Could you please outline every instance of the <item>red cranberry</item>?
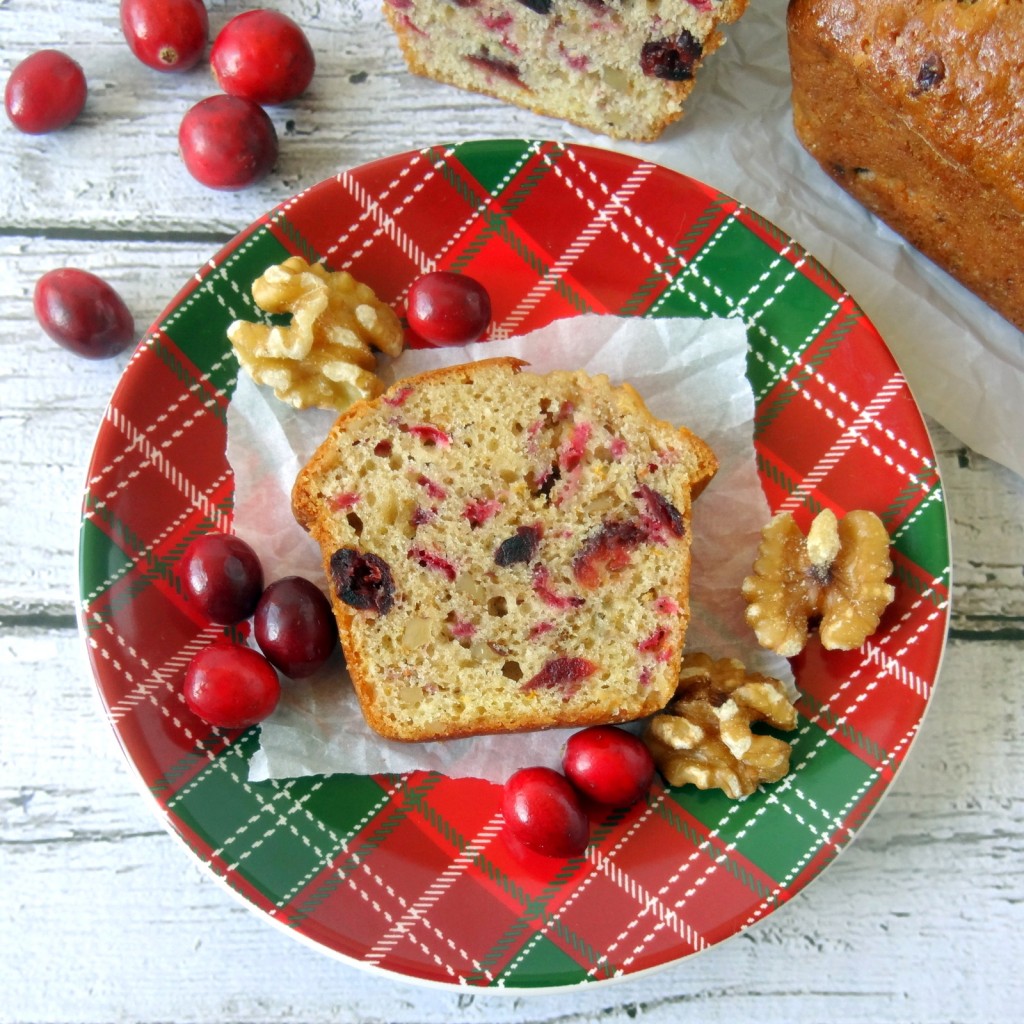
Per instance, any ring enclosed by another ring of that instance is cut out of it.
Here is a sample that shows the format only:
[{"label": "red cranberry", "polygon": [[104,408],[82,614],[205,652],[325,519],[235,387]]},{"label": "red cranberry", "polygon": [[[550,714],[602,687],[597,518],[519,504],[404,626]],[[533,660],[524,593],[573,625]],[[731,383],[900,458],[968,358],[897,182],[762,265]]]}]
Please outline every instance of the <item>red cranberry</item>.
[{"label": "red cranberry", "polygon": [[480,340],[491,321],[491,307],[489,294],[483,285],[474,279],[462,274],[446,271],[437,271],[422,275],[411,285],[407,299],[407,314],[410,327],[422,340],[435,347],[461,345]]},{"label": "red cranberry", "polygon": [[387,614],[393,606],[395,597],[395,586],[389,564],[379,556],[353,548],[339,548],[331,557],[329,565],[331,578],[337,595],[341,601],[356,609],[374,611],[382,615]]},{"label": "red cranberry", "polygon": [[494,560],[500,566],[505,567],[518,563],[527,563],[531,561],[536,552],[544,530],[540,524],[517,527],[516,533],[502,541],[495,551]]},{"label": "red cranberry", "polygon": [[338,635],[330,604],[322,592],[310,581],[301,577],[292,576],[277,580],[265,590],[256,608],[254,620],[254,636],[262,652],[275,667],[291,678],[303,678],[315,672],[327,659],[337,643]]},{"label": "red cranberry", "polygon": [[574,577],[584,588],[593,589],[601,584],[603,577],[602,569],[614,573],[627,567],[631,561],[631,552],[649,539],[647,531],[639,524],[633,521],[608,520],[585,540],[581,548],[574,557],[572,562]]},{"label": "red cranberry", "polygon": [[179,129],[179,145],[185,165],[194,178],[210,188],[226,191],[236,191],[252,185],[266,177],[274,166],[278,153],[278,140],[272,121],[263,109],[253,101],[234,96],[216,95],[200,101],[185,114]]},{"label": "red cranberry", "polygon": [[257,651],[239,644],[216,643],[196,653],[186,669],[184,691],[186,703],[192,712],[212,726],[228,729],[244,728],[261,722],[274,711],[280,696],[280,681],[272,665]]},{"label": "red cranberry", "polygon": [[191,543],[183,556],[180,569],[184,590],[196,603],[203,614],[213,623],[227,625],[238,623],[252,615],[256,608],[263,590],[263,574],[259,559],[252,547],[238,536],[214,532],[199,537]]},{"label": "red cranberry", "polygon": [[653,541],[663,541],[665,532],[679,539],[685,535],[685,522],[682,515],[676,506],[663,495],[644,483],[634,495],[642,500],[646,508],[642,518],[645,526]]},{"label": "red cranberry", "polygon": [[517,841],[537,853],[555,857],[577,857],[585,851],[589,840],[589,823],[578,794],[563,775],[550,768],[537,766],[520,769],[511,775],[503,787],[502,810],[507,829]]},{"label": "red cranberry", "polygon": [[297,23],[285,15],[273,10],[258,9],[243,13],[231,19],[217,35],[210,56],[211,68],[219,86],[228,94],[245,98],[264,105],[279,104],[300,96],[310,84],[315,70],[315,57],[306,35]]},{"label": "red cranberry", "polygon": [[183,72],[195,66],[202,56],[208,37],[208,14],[203,0],[121,0],[120,15],[122,31],[133,54],[144,64],[159,71],[170,72]]},{"label": "red cranberry", "polygon": [[521,685],[524,691],[543,689],[561,689],[567,698],[578,692],[581,683],[597,671],[598,665],[586,658],[561,656],[548,660],[537,673]]},{"label": "red cranberry", "polygon": [[464,58],[469,64],[483,72],[487,79],[496,78],[517,86],[521,88],[526,88],[525,84],[522,79],[520,67],[515,63],[492,56],[486,53],[469,54]]},{"label": "red cranberry", "polygon": [[570,782],[582,793],[600,804],[618,808],[629,807],[641,799],[649,789],[655,770],[653,758],[643,741],[633,734],[616,727],[607,725],[590,727],[572,735],[566,745],[563,761],[563,769]]},{"label": "red cranberry", "polygon": [[455,564],[438,552],[423,548],[413,547],[408,550],[407,557],[417,563],[421,568],[428,569],[441,574],[450,582],[454,582],[459,574]]},{"label": "red cranberry", "polygon": [[133,317],[120,295],[104,280],[86,271],[74,268],[62,268],[47,272],[36,282],[33,301],[35,314],[44,331],[59,344],[78,355],[92,359],[108,358],[120,353],[136,339]]},{"label": "red cranberry", "polygon": [[945,77],[946,71],[944,61],[940,55],[933,53],[926,56],[920,67],[916,80],[916,88],[914,96],[927,91],[941,84]]},{"label": "red cranberry", "polygon": [[692,80],[695,66],[703,52],[702,42],[685,29],[674,39],[665,38],[644,43],[641,50],[640,64],[644,75],[674,81]]},{"label": "red cranberry", "polygon": [[87,93],[86,79],[80,65],[62,52],[52,49],[43,49],[27,57],[14,68],[5,87],[5,110],[15,127],[26,134],[44,134],[65,127],[76,119],[84,107]]}]

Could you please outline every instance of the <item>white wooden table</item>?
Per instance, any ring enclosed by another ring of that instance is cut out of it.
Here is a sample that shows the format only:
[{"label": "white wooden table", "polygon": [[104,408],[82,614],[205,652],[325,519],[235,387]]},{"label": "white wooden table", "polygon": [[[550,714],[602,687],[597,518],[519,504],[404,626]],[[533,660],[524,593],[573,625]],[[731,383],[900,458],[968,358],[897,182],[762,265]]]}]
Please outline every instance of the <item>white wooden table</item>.
[{"label": "white wooden table", "polygon": [[[529,998],[439,991],[372,976],[309,949],[263,923],[214,883],[158,824],[123,763],[94,691],[74,620],[75,552],[80,497],[95,430],[126,358],[90,364],[63,352],[42,335],[31,315],[32,284],[46,269],[74,264],[103,274],[123,293],[143,330],[191,273],[234,233],[283,198],[343,168],[409,148],[465,138],[525,136],[608,143],[556,123],[409,77],[371,0],[280,0],[276,5],[307,26],[321,64],[310,96],[271,113],[283,139],[280,163],[266,183],[237,195],[211,193],[189,179],[176,156],[176,127],[185,108],[214,90],[204,67],[182,77],[160,76],[135,62],[122,42],[113,1],[0,0],[0,77],[34,48],[60,45],[84,64],[92,88],[85,114],[70,131],[33,139],[0,124],[0,764],[0,1020],[23,1022],[438,1021],[652,1021],[1017,1021],[1024,989],[1024,717],[1024,482],[932,423],[953,522],[955,601],[947,657],[922,734],[895,785],[853,846],[815,884],[750,931],[693,959],[649,977],[577,993]],[[734,72],[744,52],[741,24],[716,73]],[[212,0],[213,30],[244,7],[235,0]],[[784,0],[763,0],[757,17],[776,19],[781,46]]]}]

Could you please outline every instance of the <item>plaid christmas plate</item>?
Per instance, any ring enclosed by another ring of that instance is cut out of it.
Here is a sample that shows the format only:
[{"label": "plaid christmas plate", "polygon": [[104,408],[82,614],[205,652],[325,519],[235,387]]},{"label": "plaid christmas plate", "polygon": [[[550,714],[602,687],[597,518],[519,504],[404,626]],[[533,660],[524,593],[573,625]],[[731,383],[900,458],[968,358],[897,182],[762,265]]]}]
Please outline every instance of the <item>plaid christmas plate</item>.
[{"label": "plaid christmas plate", "polygon": [[[793,896],[847,845],[887,789],[919,728],[938,671],[947,626],[950,564],[945,507],[934,455],[918,409],[886,346],[854,302],[815,260],[766,221],[726,195],[656,165],[597,149],[529,141],[488,141],[408,153],[348,171],[291,199],[245,230],[194,275],[133,354],[101,426],[88,479],[81,524],[80,621],[98,688],[117,737],[165,822],[207,867],[260,913],[332,955],[397,976],[455,986],[549,988],[598,982],[671,964],[741,931]],[[762,484],[772,508],[792,510],[804,527],[816,510],[870,507],[881,515],[893,540],[896,598],[875,635],[858,651],[826,654],[814,643],[792,663],[801,693],[790,776],[744,800],[657,784],[641,806],[596,817],[587,856],[569,861],[513,857],[502,836],[497,785],[424,773],[373,777],[339,775],[250,783],[246,774],[257,736],[210,729],[188,712],[180,694],[185,665],[213,634],[182,596],[178,565],[189,541],[209,529],[231,529],[233,480],[225,455],[226,417],[238,370],[224,331],[235,317],[256,319],[248,286],[264,269],[295,253],[351,272],[396,306],[411,281],[430,266],[466,271],[488,284],[500,329],[517,334],[579,312],[740,318],[749,338],[748,374],[757,401],[756,442]]]}]

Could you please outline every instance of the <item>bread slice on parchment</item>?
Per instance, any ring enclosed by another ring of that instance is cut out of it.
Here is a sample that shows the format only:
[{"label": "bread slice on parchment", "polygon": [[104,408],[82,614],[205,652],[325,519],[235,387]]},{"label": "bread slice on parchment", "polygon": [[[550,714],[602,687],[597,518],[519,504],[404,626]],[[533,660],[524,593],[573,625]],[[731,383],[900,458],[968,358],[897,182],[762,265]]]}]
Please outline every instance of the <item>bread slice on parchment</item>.
[{"label": "bread slice on parchment", "polygon": [[494,359],[433,371],[402,380],[376,399],[357,403],[342,415],[297,479],[292,493],[295,518],[320,545],[348,668],[365,717],[374,730],[391,739],[412,741],[633,720],[662,709],[674,693],[688,618],[691,502],[718,469],[713,451],[691,431],[654,419],[633,387],[577,372],[529,373],[518,359]]}]

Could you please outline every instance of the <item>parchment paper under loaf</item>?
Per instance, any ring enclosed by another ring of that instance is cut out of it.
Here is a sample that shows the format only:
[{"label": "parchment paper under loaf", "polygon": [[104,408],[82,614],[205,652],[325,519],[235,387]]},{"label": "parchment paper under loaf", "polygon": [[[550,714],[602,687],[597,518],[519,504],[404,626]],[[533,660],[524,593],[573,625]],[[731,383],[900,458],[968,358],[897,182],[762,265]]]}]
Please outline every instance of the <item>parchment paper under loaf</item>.
[{"label": "parchment paper under loaf", "polygon": [[[793,685],[788,663],[759,648],[744,621],[740,584],[752,565],[761,529],[770,514],[757,479],[752,442],[753,398],[745,374],[747,344],[744,326],[737,320],[649,320],[586,316],[562,321],[523,337],[458,348],[408,352],[381,373],[389,382],[436,367],[510,354],[527,360],[533,372],[580,368],[634,384],[656,416],[694,430],[710,444],[721,462],[718,475],[693,507],[692,615],[686,647],[720,656],[734,656]],[[558,765],[566,730],[407,745],[383,740],[365,724],[339,654],[314,677],[304,681],[286,681],[280,707],[261,727],[261,746],[250,766],[251,780],[333,773],[369,774],[431,769],[456,777],[473,776],[501,782],[516,768],[533,764]],[[303,575],[326,588],[318,547],[291,518],[289,493],[296,474],[328,432],[335,415],[315,409],[296,413],[242,374],[228,414],[228,456],[236,476],[235,529],[260,555],[268,582],[283,575]]]}]

